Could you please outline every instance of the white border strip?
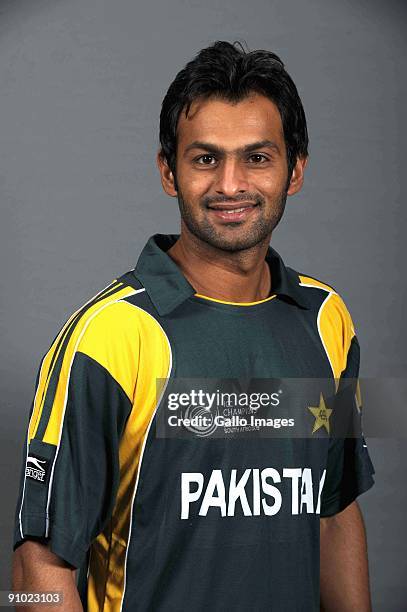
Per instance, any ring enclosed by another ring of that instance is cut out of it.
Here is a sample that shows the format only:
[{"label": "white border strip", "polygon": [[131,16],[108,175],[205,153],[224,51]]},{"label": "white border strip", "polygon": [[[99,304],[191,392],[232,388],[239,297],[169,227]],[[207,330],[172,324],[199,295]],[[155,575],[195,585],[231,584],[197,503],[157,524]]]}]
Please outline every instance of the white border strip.
[{"label": "white border strip", "polygon": [[134,502],[138,486],[139,479],[145,447],[151,425],[166,388],[171,375],[173,362],[171,345],[167,335],[158,320],[145,310],[133,304],[132,305],[151,317],[161,329],[167,341],[170,353],[170,360],[166,383],[163,388],[154,410],[145,433],[139,460],[138,468],[134,490],[131,505],[130,523],[129,527],[128,538],[124,567],[124,579],[122,599],[119,612],[122,612],[125,595],[127,579],[127,561],[130,544],[133,519]]},{"label": "white border strip", "polygon": [[304,283],[300,282],[300,286],[309,287],[313,288],[320,289],[327,292],[328,294],[320,306],[317,317],[317,327],[321,342],[323,346],[329,362],[333,375],[335,380],[335,374],[332,362],[331,361],[326,345],[325,345],[321,331],[320,322],[321,317],[323,308],[329,299],[333,295],[339,295],[335,291],[321,286],[308,283]]},{"label": "white border strip", "polygon": [[320,322],[322,311],[324,306],[333,294],[330,291],[327,296],[322,303],[319,309],[317,319],[317,324],[319,335],[330,365],[334,378],[335,380],[335,374],[334,370],[333,365],[330,358],[329,353],[323,339],[322,332],[321,334]]}]

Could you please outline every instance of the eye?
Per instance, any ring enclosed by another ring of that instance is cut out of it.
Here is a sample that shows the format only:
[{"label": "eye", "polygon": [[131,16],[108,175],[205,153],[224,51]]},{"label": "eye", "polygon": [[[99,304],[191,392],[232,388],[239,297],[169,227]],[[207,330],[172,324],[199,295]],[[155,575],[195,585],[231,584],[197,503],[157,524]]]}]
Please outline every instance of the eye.
[{"label": "eye", "polygon": [[194,161],[199,164],[204,165],[214,165],[210,163],[208,163],[203,160],[215,160],[215,158],[213,155],[209,154],[205,154],[196,158]]},{"label": "eye", "polygon": [[267,157],[265,155],[257,153],[253,153],[255,154],[250,155],[249,159],[258,158],[256,159],[255,159],[254,163],[263,163],[267,161],[269,161]]}]

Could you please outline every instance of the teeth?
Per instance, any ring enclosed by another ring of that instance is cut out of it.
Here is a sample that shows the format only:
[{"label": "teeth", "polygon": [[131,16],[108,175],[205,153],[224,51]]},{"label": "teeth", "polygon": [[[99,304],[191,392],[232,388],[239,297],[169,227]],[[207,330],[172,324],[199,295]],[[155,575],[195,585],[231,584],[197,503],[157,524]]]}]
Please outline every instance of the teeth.
[{"label": "teeth", "polygon": [[244,208],[231,209],[227,210],[223,210],[223,212],[225,212],[229,214],[239,212],[244,211],[246,207],[242,207]]}]

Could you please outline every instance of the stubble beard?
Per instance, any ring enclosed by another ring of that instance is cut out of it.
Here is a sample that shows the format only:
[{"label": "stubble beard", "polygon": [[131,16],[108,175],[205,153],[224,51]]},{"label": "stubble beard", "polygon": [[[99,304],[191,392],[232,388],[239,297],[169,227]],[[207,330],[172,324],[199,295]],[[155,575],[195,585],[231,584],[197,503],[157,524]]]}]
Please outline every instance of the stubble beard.
[{"label": "stubble beard", "polygon": [[[181,218],[190,232],[197,238],[202,241],[215,248],[230,252],[240,251],[252,248],[268,239],[282,218],[285,208],[287,196],[287,189],[284,189],[274,201],[269,215],[266,219],[263,214],[260,215],[255,224],[251,224],[246,231],[234,236],[232,232],[228,233],[216,228],[207,220],[207,206],[205,201],[199,203],[200,210],[203,210],[205,215],[202,221],[198,221],[196,217],[193,213],[193,207],[185,201],[178,185],[178,193],[177,197]],[[253,199],[264,211],[265,202],[263,197],[259,196]],[[236,223],[225,224],[237,226]]]}]

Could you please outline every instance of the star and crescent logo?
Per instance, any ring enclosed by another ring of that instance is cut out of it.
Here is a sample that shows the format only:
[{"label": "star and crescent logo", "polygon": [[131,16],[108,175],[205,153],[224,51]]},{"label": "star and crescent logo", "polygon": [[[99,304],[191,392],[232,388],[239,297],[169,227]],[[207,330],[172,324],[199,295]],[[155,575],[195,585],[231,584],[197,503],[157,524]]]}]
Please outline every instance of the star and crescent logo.
[{"label": "star and crescent logo", "polygon": [[327,433],[330,433],[330,426],[329,419],[333,410],[327,407],[324,400],[322,392],[320,394],[320,401],[318,407],[308,407],[308,408],[315,418],[315,421],[313,427],[312,434],[319,430],[321,428],[325,427]]}]

